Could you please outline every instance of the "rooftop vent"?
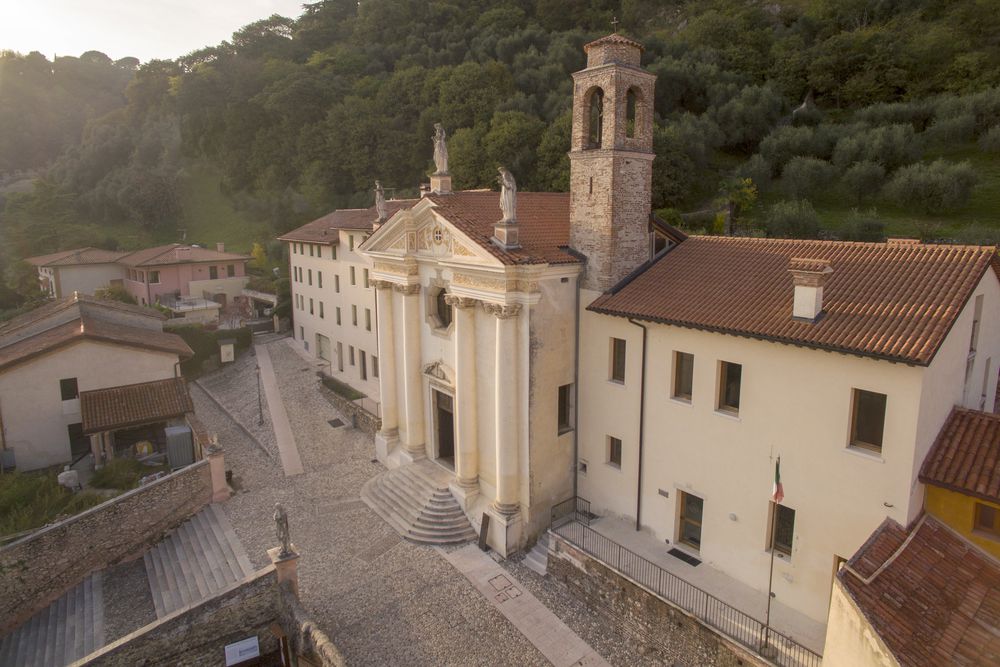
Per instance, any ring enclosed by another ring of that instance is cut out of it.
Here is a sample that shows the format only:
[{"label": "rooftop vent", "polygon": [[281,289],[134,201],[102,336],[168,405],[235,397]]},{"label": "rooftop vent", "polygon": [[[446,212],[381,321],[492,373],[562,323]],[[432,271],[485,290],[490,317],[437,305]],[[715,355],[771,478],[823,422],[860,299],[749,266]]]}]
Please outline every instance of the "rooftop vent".
[{"label": "rooftop vent", "polygon": [[789,265],[789,271],[792,275],[794,288],[793,311],[792,315],[794,319],[803,321],[814,322],[820,317],[823,311],[823,299],[824,285],[833,271],[828,260],[801,258],[791,258]]},{"label": "rooftop vent", "polygon": [[217,242],[216,247],[217,252],[221,253],[225,253],[225,246],[224,242]]}]

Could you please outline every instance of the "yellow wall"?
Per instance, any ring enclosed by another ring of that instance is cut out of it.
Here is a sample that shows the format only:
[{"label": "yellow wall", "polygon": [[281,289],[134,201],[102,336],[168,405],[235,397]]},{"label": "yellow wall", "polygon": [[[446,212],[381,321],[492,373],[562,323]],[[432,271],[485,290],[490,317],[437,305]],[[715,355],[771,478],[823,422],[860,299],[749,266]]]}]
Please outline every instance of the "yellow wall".
[{"label": "yellow wall", "polygon": [[975,515],[975,504],[979,502],[994,508],[1000,511],[1000,504],[983,501],[967,495],[935,486],[927,485],[926,490],[926,498],[925,507],[927,512],[935,516],[970,541],[994,556],[1000,559],[1000,539],[995,539],[973,531]]}]

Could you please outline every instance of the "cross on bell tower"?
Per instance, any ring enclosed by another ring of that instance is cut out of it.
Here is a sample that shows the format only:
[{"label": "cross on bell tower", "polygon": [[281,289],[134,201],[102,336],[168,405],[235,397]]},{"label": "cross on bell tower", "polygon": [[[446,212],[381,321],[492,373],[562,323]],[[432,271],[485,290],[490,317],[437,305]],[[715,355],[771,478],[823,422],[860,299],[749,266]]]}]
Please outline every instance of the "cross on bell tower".
[{"label": "cross on bell tower", "polygon": [[642,44],[616,33],[586,44],[587,68],[573,74],[574,84],[570,188],[570,246],[588,258],[582,284],[585,290],[605,292],[649,258],[652,165],[653,105],[655,75],[643,69],[640,63]]}]

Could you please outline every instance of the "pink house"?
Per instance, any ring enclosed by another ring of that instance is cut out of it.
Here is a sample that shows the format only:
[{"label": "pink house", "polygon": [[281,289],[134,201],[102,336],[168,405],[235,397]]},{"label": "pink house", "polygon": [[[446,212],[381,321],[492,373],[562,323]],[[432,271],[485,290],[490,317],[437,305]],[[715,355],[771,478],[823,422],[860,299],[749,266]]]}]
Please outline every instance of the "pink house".
[{"label": "pink house", "polygon": [[184,297],[217,301],[223,305],[240,294],[247,281],[246,266],[249,256],[224,252],[224,246],[220,242],[215,250],[190,245],[172,244],[137,251],[120,258],[118,262],[125,270],[124,285],[128,292],[142,305],[161,303],[168,306]]}]

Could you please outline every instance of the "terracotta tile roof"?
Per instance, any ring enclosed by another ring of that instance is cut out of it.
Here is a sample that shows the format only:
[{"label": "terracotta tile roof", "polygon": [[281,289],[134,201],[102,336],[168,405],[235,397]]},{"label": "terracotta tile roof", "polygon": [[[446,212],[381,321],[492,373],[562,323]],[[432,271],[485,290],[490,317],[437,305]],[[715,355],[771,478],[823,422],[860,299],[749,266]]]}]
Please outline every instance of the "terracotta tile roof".
[{"label": "terracotta tile roof", "polygon": [[[926,516],[909,532],[888,518],[836,576],[898,662],[903,666],[948,665],[1000,665],[1000,562],[975,547],[931,516]],[[853,575],[848,568],[854,569],[861,577]]]},{"label": "terracotta tile roof", "polygon": [[589,51],[592,47],[607,44],[618,44],[632,46],[639,49],[641,52],[645,50],[642,44],[634,40],[617,33],[613,33],[593,41],[584,45],[584,52]]},{"label": "terracotta tile roof", "polygon": [[136,251],[119,258],[119,263],[131,267],[168,265],[186,263],[211,262],[229,262],[250,260],[250,256],[232,253],[220,252],[216,250],[176,243]]},{"label": "terracotta tile roof", "polygon": [[1000,415],[965,409],[955,408],[939,433],[935,443],[925,459],[919,474],[920,481],[978,497],[993,502],[1000,503]]},{"label": "terracotta tile roof", "polygon": [[[985,272],[992,266],[995,273],[1000,267],[993,247],[871,243],[692,236],[645,269],[594,301],[588,309],[608,314],[924,365],[928,365]],[[828,261],[833,269],[824,287],[824,312],[815,323],[792,320],[793,280],[789,269],[792,258]]]},{"label": "terracotta tile roof", "polygon": [[[339,209],[280,236],[277,240],[305,242],[323,244],[337,244],[340,235],[331,232],[335,230],[362,230],[371,232],[373,223],[377,220],[377,210],[373,207],[362,209]],[[388,200],[386,204],[388,213],[390,217],[400,210],[412,207],[421,200],[409,199],[407,200]]]},{"label": "terracotta tile roof", "polygon": [[88,434],[135,426],[179,417],[194,410],[185,380],[181,377],[162,380],[81,392],[80,401],[83,432]]},{"label": "terracotta tile roof", "polygon": [[64,266],[115,263],[128,253],[120,251],[113,251],[90,247],[62,251],[46,255],[31,257],[24,260],[28,263],[37,266]]},{"label": "terracotta tile roof", "polygon": [[19,364],[66,345],[86,339],[177,354],[181,359],[193,356],[192,350],[179,336],[161,331],[163,315],[147,308],[80,295],[58,300],[24,314],[0,326],[0,370]]},{"label": "terracotta tile roof", "polygon": [[575,263],[580,261],[567,250],[569,239],[569,207],[570,199],[568,193],[543,193],[521,192],[517,193],[517,218],[520,249],[509,251],[502,249],[490,240],[494,233],[493,225],[501,220],[498,191],[463,191],[449,194],[436,194],[427,196],[435,205],[435,212],[443,217],[505,264],[558,263]]}]

